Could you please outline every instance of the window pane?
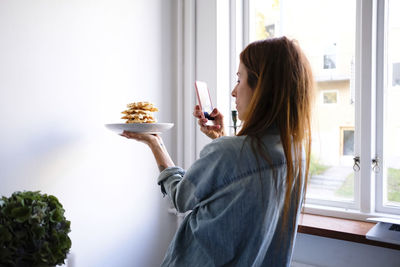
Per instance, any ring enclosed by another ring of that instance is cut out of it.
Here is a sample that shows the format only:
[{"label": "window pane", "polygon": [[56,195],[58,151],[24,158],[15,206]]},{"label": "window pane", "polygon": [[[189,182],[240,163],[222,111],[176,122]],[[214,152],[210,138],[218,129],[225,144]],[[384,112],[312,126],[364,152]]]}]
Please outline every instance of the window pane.
[{"label": "window pane", "polygon": [[307,190],[307,201],[317,201],[324,200],[342,202],[354,202],[354,177],[353,170],[355,113],[354,100],[354,75],[356,0],[333,0],[329,1],[311,0],[304,1],[294,0],[251,0],[250,4],[249,27],[249,42],[256,40],[284,35],[297,40],[307,56],[312,66],[317,86],[317,97],[313,117],[313,145],[312,150],[311,173]]},{"label": "window pane", "polygon": [[400,119],[399,115],[400,111],[400,53],[399,49],[400,45],[400,18],[396,12],[396,11],[400,10],[400,1],[396,0],[390,0],[389,5],[387,51],[387,67],[388,79],[386,83],[387,85],[384,98],[384,153],[385,173],[384,182],[385,180],[384,204],[400,206]]},{"label": "window pane", "polygon": [[343,155],[354,155],[354,130],[344,130],[343,133]]},{"label": "window pane", "polygon": [[323,96],[323,103],[326,104],[336,104],[337,102],[337,91],[324,91],[326,92],[322,92]]}]

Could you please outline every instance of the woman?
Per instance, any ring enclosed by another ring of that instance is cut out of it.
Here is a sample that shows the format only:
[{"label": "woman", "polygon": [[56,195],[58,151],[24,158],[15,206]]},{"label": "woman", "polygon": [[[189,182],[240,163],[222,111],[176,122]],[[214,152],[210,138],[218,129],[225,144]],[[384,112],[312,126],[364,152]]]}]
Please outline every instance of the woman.
[{"label": "woman", "polygon": [[185,217],[168,249],[162,266],[289,266],[290,264],[299,213],[304,194],[309,165],[311,136],[310,128],[311,106],[313,83],[312,74],[308,61],[296,43],[283,37],[254,42],[248,45],[240,55],[237,84],[232,92],[242,126],[237,136],[224,136],[223,117],[216,108],[211,114],[215,118],[213,126],[206,126],[206,120],[196,105],[194,113],[203,132],[214,140],[201,151],[199,159],[186,171],[174,165],[163,145],[161,137],[157,135],[148,135],[125,132],[121,135],[146,143],[151,148],[161,172],[158,179],[162,192],[170,197],[179,213],[193,210]]}]

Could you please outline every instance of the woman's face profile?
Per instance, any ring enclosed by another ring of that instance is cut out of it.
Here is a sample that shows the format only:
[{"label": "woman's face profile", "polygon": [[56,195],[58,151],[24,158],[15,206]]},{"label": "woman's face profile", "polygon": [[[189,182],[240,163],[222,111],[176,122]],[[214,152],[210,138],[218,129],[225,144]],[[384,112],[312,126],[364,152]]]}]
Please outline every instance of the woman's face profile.
[{"label": "woman's face profile", "polygon": [[231,94],[232,96],[236,98],[236,109],[238,112],[238,119],[243,120],[245,113],[246,112],[252,98],[254,92],[255,91],[249,87],[247,80],[247,71],[245,66],[240,62],[237,74],[237,83]]}]

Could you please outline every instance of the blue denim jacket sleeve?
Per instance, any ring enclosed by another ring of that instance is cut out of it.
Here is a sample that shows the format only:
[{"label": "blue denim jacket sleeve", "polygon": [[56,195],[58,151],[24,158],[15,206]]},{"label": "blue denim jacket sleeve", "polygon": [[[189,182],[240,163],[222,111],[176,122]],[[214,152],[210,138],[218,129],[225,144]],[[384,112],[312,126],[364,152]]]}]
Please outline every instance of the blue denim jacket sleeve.
[{"label": "blue denim jacket sleeve", "polygon": [[184,212],[192,209],[192,208],[198,201],[193,193],[195,188],[188,179],[183,179],[186,171],[179,167],[169,167],[161,172],[158,179],[158,183],[161,187],[162,193],[169,196],[174,206],[178,212]]},{"label": "blue denim jacket sleeve", "polygon": [[[179,167],[171,167],[167,168],[161,172],[158,178],[158,183],[161,187],[161,191],[169,196],[177,211],[182,213],[193,209],[197,204],[223,184],[225,180],[224,179],[229,173],[232,167],[234,161],[228,159],[234,156],[226,145],[221,145],[220,140],[216,139],[201,151],[199,159],[195,161],[191,167],[186,171]],[[215,179],[215,177],[220,177],[220,179]]]}]

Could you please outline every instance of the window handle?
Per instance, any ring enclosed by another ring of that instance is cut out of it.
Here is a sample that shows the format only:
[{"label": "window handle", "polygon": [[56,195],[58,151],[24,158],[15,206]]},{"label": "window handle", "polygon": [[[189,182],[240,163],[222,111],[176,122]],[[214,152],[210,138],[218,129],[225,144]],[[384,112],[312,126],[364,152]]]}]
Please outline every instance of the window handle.
[{"label": "window handle", "polygon": [[355,156],[353,159],[354,161],[353,170],[356,172],[360,171],[360,158],[359,156]]},{"label": "window handle", "polygon": [[234,134],[235,135],[236,135],[237,123],[237,114],[238,116],[237,110],[232,110],[231,113],[233,122]]},{"label": "window handle", "polygon": [[381,169],[380,166],[380,160],[378,156],[374,156],[376,157],[372,159],[372,169],[375,173],[379,173]]}]

